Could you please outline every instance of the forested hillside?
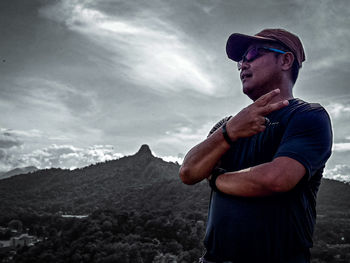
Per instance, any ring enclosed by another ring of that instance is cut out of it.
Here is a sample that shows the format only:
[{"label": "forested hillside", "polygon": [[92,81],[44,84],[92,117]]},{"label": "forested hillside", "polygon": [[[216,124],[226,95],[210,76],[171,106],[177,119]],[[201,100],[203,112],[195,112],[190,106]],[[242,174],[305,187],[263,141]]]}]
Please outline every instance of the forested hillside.
[{"label": "forested hillside", "polygon": [[[202,240],[204,235],[210,189],[205,181],[192,187],[183,185],[178,177],[179,164],[166,162],[153,156],[148,146],[144,144],[135,155],[71,171],[59,169],[48,169],[0,180],[0,226],[5,228],[15,221],[21,224],[22,233],[27,229],[29,234],[38,237],[40,241],[33,246],[18,248],[15,255],[11,258],[8,251],[0,253],[1,259],[5,262],[47,262],[196,262],[203,251]],[[313,262],[350,262],[350,214],[349,209],[350,185],[330,180],[323,180],[318,199],[318,216],[315,234],[315,246],[313,250]],[[89,215],[84,218],[67,218],[62,215]],[[1,239],[9,238],[4,233]]]}]

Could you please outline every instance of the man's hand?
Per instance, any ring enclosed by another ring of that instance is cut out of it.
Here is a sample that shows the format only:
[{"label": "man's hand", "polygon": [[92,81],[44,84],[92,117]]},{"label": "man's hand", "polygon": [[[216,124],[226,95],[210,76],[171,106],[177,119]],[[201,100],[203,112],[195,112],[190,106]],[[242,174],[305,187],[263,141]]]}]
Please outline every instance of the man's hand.
[{"label": "man's hand", "polygon": [[253,103],[247,107],[242,110],[236,115],[228,121],[226,126],[229,137],[234,141],[238,139],[252,136],[256,134],[265,130],[265,116],[274,111],[281,109],[289,104],[288,100],[279,101],[275,103],[270,102],[280,93],[280,89],[276,89],[262,96]]}]

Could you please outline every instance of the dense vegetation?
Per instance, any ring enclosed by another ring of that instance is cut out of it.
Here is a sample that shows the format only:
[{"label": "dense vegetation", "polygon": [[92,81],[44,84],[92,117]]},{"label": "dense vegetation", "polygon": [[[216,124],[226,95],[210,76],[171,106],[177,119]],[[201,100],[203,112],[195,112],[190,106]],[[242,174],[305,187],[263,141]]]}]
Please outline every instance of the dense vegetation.
[{"label": "dense vegetation", "polygon": [[[32,247],[25,247],[17,251],[14,262],[196,262],[203,251],[202,240],[204,235],[210,189],[205,182],[192,186],[186,186],[180,183],[178,176],[179,166],[154,157],[146,145],[135,155],[71,171],[59,169],[40,170],[33,173],[0,180],[0,196],[2,201],[0,205],[0,226],[10,226],[28,230],[30,234],[40,237],[43,240]],[[350,214],[349,210],[350,186],[336,181],[323,180],[318,199],[318,217],[314,240],[315,245],[312,251],[313,258],[312,262],[350,262]],[[63,218],[61,214],[90,214],[86,219]],[[0,254],[0,260],[7,257],[6,253]]]},{"label": "dense vegetation", "polygon": [[202,252],[198,242],[203,236],[205,225],[201,214],[182,214],[174,215],[171,211],[141,212],[124,212],[113,210],[97,210],[85,219],[64,218],[56,216],[44,217],[38,222],[25,222],[32,225],[31,233],[35,235],[42,235],[47,236],[47,240],[39,243],[33,247],[20,250],[15,262],[114,262],[161,262],[172,259],[182,262],[193,262]]}]

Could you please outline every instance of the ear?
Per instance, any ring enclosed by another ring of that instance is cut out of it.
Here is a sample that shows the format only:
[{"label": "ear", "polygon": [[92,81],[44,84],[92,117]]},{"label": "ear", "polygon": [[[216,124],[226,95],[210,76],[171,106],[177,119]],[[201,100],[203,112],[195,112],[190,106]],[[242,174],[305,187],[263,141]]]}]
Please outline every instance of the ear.
[{"label": "ear", "polygon": [[294,60],[295,59],[293,53],[289,52],[286,53],[280,56],[281,60],[281,68],[284,70],[290,70],[288,69],[292,68]]}]

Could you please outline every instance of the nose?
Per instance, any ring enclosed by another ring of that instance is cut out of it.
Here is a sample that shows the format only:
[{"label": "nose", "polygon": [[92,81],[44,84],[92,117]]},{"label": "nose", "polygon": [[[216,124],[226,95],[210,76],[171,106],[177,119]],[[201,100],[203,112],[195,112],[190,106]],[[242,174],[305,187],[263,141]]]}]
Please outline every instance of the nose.
[{"label": "nose", "polygon": [[241,70],[243,70],[249,68],[249,64],[246,60],[242,60],[241,63]]},{"label": "nose", "polygon": [[248,66],[249,68],[249,66],[248,62],[244,59],[242,60],[238,62],[237,61],[237,66],[239,71],[246,69]]}]

